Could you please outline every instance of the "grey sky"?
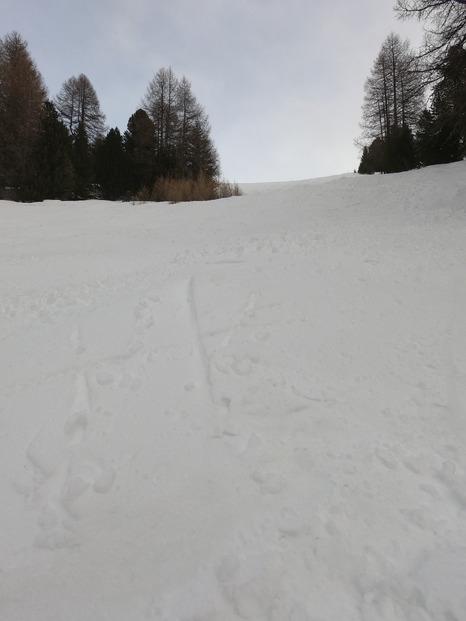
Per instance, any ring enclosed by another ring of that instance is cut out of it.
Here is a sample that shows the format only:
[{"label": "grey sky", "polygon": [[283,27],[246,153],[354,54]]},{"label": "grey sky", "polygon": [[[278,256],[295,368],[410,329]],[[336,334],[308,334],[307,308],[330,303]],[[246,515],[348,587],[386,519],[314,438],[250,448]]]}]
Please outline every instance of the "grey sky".
[{"label": "grey sky", "polygon": [[53,98],[65,80],[80,73],[87,75],[96,90],[109,127],[118,126],[123,133],[129,118],[137,109],[151,79],[159,68],[171,66],[178,77],[185,75],[192,83],[193,91],[209,116],[224,175],[231,181],[266,181],[300,179],[348,172],[357,167],[359,154],[353,143],[358,134],[364,82],[385,37],[392,31],[409,38],[414,47],[421,42],[420,26],[414,22],[404,23],[397,20],[393,10],[393,0],[44,0],[0,0],[2,8],[2,37],[15,29],[24,38]]}]

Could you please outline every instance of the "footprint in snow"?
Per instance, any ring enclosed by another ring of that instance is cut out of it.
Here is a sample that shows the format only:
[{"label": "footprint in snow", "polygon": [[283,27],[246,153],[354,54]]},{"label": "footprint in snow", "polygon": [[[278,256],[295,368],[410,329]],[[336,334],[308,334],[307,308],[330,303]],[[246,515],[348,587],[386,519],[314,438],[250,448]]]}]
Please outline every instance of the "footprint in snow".
[{"label": "footprint in snow", "polygon": [[111,489],[116,478],[116,472],[104,463],[90,456],[89,445],[90,432],[92,428],[92,408],[87,380],[85,374],[78,374],[75,379],[73,402],[70,413],[64,424],[60,421],[60,417],[50,417],[49,421],[37,434],[27,448],[26,457],[30,465],[31,479],[29,483],[21,479],[15,489],[27,498],[39,511],[38,524],[38,532],[35,543],[38,548],[51,549],[75,546],[79,544],[76,528],[77,520],[82,519],[83,507],[79,500],[90,493],[107,494]]}]

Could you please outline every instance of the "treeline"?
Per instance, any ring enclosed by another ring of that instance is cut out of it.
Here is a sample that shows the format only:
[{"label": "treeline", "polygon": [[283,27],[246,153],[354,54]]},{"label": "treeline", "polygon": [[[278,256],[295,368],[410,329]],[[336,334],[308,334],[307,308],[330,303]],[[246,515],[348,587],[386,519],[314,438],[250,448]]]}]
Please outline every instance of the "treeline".
[{"label": "treeline", "polygon": [[364,174],[398,172],[428,165],[460,161],[466,154],[466,4],[457,0],[439,0],[434,4],[427,0],[398,0],[396,9],[402,18],[416,17],[426,22],[427,26],[423,47],[417,52],[411,49],[408,41],[402,41],[398,35],[391,33],[384,42],[364,86],[364,101],[362,109],[362,136],[357,143],[363,148],[358,172]]},{"label": "treeline", "polygon": [[95,198],[114,200],[203,200],[239,194],[238,186],[220,180],[220,161],[210,134],[211,129],[205,109],[198,103],[187,78],[178,79],[171,69],[160,69],[149,84],[140,107],[129,119],[123,135],[117,127],[108,129],[96,92],[88,78],[83,74],[66,80],[55,98],[50,100],[42,77],[29,53],[27,44],[17,32],[0,39],[0,197],[31,201],[47,199],[73,200]]}]

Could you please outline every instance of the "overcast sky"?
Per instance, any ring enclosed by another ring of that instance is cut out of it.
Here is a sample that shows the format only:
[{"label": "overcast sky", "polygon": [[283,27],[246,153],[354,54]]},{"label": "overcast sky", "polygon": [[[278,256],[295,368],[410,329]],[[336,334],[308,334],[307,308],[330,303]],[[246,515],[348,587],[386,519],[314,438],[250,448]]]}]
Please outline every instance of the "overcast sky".
[{"label": "overcast sky", "polygon": [[184,75],[191,81],[194,93],[207,112],[212,126],[212,137],[218,150],[224,176],[232,182],[292,180],[350,172],[358,165],[359,154],[353,143],[358,136],[364,82],[386,36],[393,30],[416,46],[421,42],[421,28],[416,22],[399,22],[393,11],[394,0],[0,0],[2,37],[15,29],[28,43],[30,51],[53,99],[66,79],[84,73],[94,86],[109,127],[117,127],[124,133],[129,118],[137,109],[151,79],[161,67],[171,67],[179,78]]}]

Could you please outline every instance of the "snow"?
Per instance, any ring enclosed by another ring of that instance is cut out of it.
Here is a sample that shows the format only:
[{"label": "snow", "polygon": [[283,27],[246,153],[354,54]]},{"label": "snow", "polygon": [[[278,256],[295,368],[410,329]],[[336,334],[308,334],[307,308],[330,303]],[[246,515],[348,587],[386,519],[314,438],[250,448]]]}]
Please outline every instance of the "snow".
[{"label": "snow", "polygon": [[213,202],[170,205],[96,202],[21,204],[0,201],[1,236],[0,325],[1,358],[0,515],[0,618],[4,621],[136,621],[150,619],[173,621],[234,621],[240,619],[283,621],[462,621],[466,608],[466,162],[395,175],[363,176],[351,175],[289,183],[245,185],[243,196]]}]

